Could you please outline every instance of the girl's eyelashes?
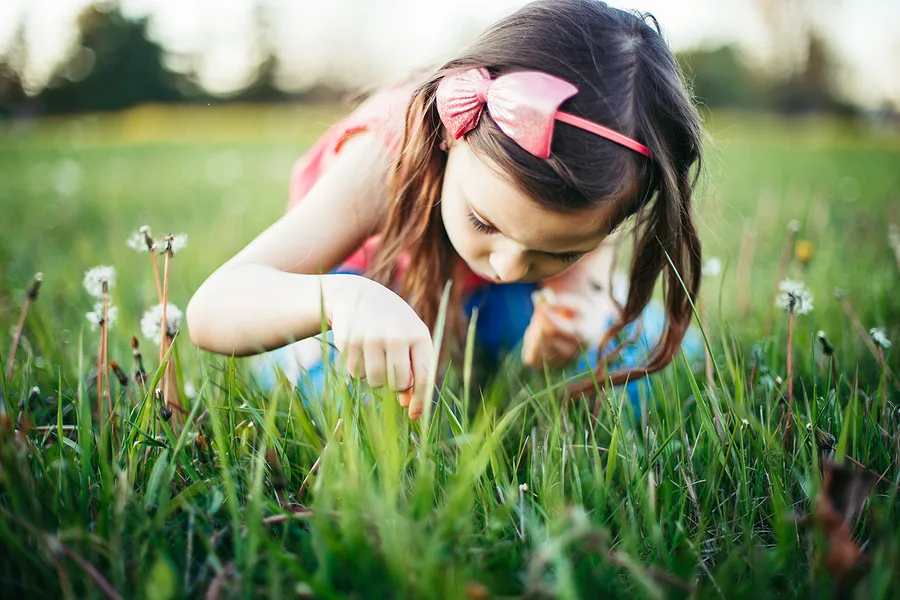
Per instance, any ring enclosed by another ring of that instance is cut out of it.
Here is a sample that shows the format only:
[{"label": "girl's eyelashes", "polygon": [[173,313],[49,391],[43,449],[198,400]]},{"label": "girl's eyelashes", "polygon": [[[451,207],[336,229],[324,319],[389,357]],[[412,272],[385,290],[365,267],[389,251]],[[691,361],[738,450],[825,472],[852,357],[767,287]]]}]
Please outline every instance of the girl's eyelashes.
[{"label": "girl's eyelashes", "polygon": [[583,257],[585,253],[572,252],[574,253],[556,254],[552,255],[559,260],[565,263],[572,263]]},{"label": "girl's eyelashes", "polygon": [[469,220],[472,225],[476,230],[486,234],[489,234],[497,232],[495,228],[482,221],[471,211],[469,211],[468,216]]},{"label": "girl's eyelashes", "polygon": [[[484,222],[473,212],[469,210],[468,217],[471,224],[477,231],[486,234],[492,234],[497,232],[496,228]],[[564,263],[571,263],[575,262],[584,256],[585,252],[573,252],[569,253],[548,253],[547,255]]]}]

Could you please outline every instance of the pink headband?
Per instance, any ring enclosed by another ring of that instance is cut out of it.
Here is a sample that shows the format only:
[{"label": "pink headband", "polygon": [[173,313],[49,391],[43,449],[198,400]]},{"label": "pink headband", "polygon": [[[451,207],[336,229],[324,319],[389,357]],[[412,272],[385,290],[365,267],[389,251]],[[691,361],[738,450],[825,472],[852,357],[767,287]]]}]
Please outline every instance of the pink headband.
[{"label": "pink headband", "polygon": [[532,71],[510,73],[493,80],[486,68],[479,67],[454,75],[444,77],[438,87],[436,96],[438,112],[444,124],[456,140],[477,126],[484,105],[489,108],[491,116],[502,131],[527,151],[540,158],[549,158],[555,119],[564,122],[610,140],[646,156],[651,157],[650,149],[635,140],[608,128],[557,109],[563,102],[576,94],[578,90],[571,83],[545,73]]}]

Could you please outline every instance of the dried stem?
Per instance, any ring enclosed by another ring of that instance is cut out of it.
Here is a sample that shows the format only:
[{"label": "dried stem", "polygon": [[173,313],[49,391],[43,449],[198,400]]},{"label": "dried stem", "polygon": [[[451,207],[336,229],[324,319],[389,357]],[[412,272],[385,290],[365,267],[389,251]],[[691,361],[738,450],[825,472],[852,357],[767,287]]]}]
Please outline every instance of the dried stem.
[{"label": "dried stem", "polygon": [[879,358],[882,369],[881,384],[882,416],[882,423],[886,419],[887,413],[887,404],[888,406],[887,395],[886,366],[883,349],[879,344],[878,349]]},{"label": "dried stem", "polygon": [[16,353],[24,327],[25,322],[31,303],[37,299],[40,290],[42,279],[42,273],[37,273],[32,280],[26,292],[26,298],[21,310],[19,319],[15,333],[13,337],[11,348],[8,358],[6,377],[9,380],[12,376],[14,366]]},{"label": "dried stem", "polygon": [[848,317],[857,332],[872,354],[874,358],[881,360],[883,367],[883,375],[888,379],[894,379],[893,373],[880,357],[879,349],[859,319],[846,296],[836,291],[836,295],[841,303],[845,313]]},{"label": "dried stem", "polygon": [[[708,346],[704,344],[705,365],[706,371],[707,383],[709,388],[713,388],[715,384],[715,376],[713,362],[710,350]],[[704,303],[698,299],[697,304],[697,308],[699,315],[701,328],[705,331],[708,331],[708,322],[706,318]]]},{"label": "dried stem", "polygon": [[757,236],[757,229],[755,220],[747,219],[744,225],[738,262],[737,271],[737,280],[738,288],[737,293],[738,311],[740,315],[746,315],[750,309],[750,286],[752,274],[752,267],[754,262]]},{"label": "dried stem", "polygon": [[[298,497],[302,496],[306,489],[310,478],[316,473],[321,463],[322,458],[329,447],[329,443],[326,444],[322,452],[313,465],[302,483],[297,495]],[[339,418],[333,431],[332,436],[337,436],[343,422],[343,418]]]},{"label": "dried stem", "polygon": [[57,540],[56,542],[65,553],[84,570],[103,592],[110,598],[114,600],[122,600],[122,597],[102,575],[95,567],[67,546]]}]

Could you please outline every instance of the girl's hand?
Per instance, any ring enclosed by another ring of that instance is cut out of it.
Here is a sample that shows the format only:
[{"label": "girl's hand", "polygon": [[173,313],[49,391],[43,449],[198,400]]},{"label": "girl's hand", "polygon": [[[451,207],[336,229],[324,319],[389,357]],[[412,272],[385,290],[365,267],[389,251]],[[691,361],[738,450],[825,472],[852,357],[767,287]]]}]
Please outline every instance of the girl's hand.
[{"label": "girl's hand", "polygon": [[555,367],[565,366],[578,356],[582,350],[594,347],[600,342],[617,315],[615,307],[609,292],[593,289],[587,292],[567,292],[555,291],[552,287],[546,286],[533,295],[535,309],[530,323],[524,334],[522,353],[523,363],[530,368],[539,369],[543,367],[544,362]]},{"label": "girl's hand", "polygon": [[428,382],[434,351],[429,329],[412,308],[394,292],[376,282],[360,276],[347,276],[346,285],[332,295],[329,318],[336,345],[350,374],[365,380],[374,388],[386,387],[400,393],[398,400],[403,407],[408,408],[410,419],[418,419],[424,410],[426,400],[430,400]]},{"label": "girl's hand", "polygon": [[544,302],[537,302],[531,321],[524,334],[522,352],[523,363],[530,368],[539,369],[543,367],[544,362],[555,367],[565,366],[579,354],[583,340],[579,336],[576,328],[575,311],[570,307]]}]

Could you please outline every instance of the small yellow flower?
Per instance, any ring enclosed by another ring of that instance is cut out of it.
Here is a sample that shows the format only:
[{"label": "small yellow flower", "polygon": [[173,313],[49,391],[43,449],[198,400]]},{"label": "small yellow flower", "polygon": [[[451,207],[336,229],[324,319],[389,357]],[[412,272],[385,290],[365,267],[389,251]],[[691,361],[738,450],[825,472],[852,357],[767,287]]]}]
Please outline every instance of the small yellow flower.
[{"label": "small yellow flower", "polygon": [[805,266],[809,263],[813,256],[813,246],[810,241],[801,239],[796,242],[795,247],[795,258],[801,265]]}]

